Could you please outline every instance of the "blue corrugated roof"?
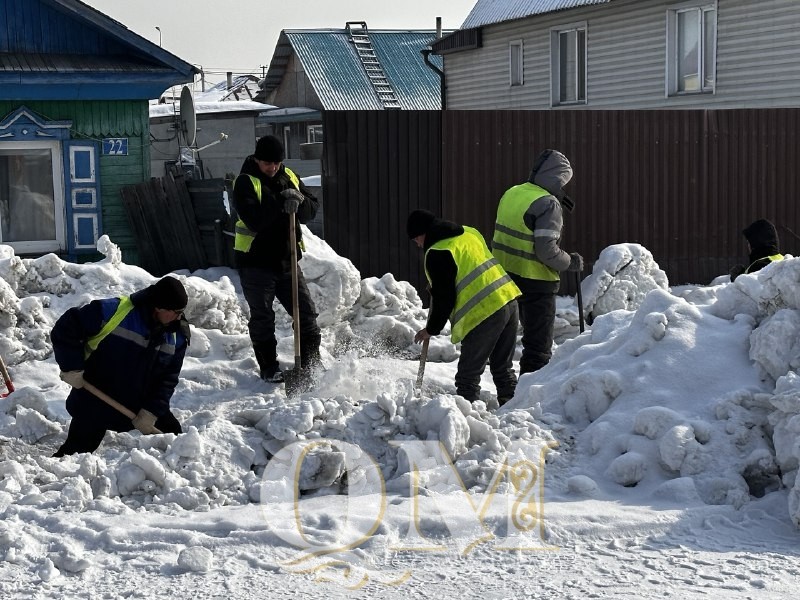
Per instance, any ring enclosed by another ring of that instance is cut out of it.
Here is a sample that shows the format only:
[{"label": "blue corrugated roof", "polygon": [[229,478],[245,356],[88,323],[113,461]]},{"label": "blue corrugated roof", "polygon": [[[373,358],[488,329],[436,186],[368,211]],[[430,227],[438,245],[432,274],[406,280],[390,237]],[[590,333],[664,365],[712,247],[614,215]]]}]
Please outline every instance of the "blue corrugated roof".
[{"label": "blue corrugated roof", "polygon": [[[268,93],[282,79],[286,64],[286,51],[279,48],[284,37],[300,60],[306,75],[326,110],[383,110],[383,105],[375,92],[346,29],[324,29],[320,30],[283,30],[265,82],[265,89]],[[393,88],[402,110],[437,110],[441,108],[440,78],[426,63],[420,51],[435,40],[436,32],[432,30],[369,30],[369,37],[386,76]],[[441,57],[431,56],[431,62],[442,69]]]},{"label": "blue corrugated roof", "polygon": [[584,6],[608,3],[611,0],[478,0],[462,25],[460,29],[468,29],[551,12]]}]

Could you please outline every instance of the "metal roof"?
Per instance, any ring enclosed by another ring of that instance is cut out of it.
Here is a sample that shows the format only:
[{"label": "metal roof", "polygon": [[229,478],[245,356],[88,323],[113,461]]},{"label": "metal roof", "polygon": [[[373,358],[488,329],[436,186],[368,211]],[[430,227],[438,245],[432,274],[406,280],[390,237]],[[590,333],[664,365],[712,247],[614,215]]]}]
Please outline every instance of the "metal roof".
[{"label": "metal roof", "polygon": [[[280,36],[264,84],[264,92],[268,93],[277,87],[283,79],[290,56],[293,51],[301,62],[305,73],[325,110],[383,110],[383,105],[377,96],[346,29],[320,29],[316,30],[284,30]],[[441,108],[440,78],[424,61],[421,51],[436,39],[436,30],[369,30],[370,40],[387,78],[391,83],[401,108],[407,110],[437,110]],[[440,57],[430,56],[431,62],[441,69],[442,61]]]},{"label": "metal roof", "polygon": [[584,6],[609,3],[611,0],[478,0],[462,25],[460,29],[468,29],[542,14]]}]

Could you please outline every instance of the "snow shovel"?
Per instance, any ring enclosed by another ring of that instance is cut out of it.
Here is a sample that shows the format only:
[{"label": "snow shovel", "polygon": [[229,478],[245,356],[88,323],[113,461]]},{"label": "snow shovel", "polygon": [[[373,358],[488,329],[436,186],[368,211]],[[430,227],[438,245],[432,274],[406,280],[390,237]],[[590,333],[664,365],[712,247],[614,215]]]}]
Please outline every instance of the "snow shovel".
[{"label": "snow shovel", "polygon": [[291,259],[292,310],[292,314],[294,338],[294,368],[284,372],[285,389],[287,396],[292,396],[301,391],[303,386],[303,380],[308,374],[302,371],[300,348],[299,308],[298,289],[298,265],[296,235],[296,221],[295,214],[289,214],[289,236]]},{"label": "snow shovel", "polygon": [[581,284],[581,271],[577,271],[575,274],[577,287],[577,298],[579,317],[579,329],[580,333],[583,333],[585,329],[585,325],[583,303]]},{"label": "snow shovel", "polygon": [[[127,417],[132,421],[137,416],[133,412],[88,382],[84,381],[84,388],[95,396]],[[153,433],[157,434],[161,434],[162,432],[153,426]]]},{"label": "snow shovel", "polygon": [[5,385],[7,389],[7,393],[0,394],[0,397],[6,397],[15,391],[15,389],[2,358],[0,355],[0,375],[1,373]]}]

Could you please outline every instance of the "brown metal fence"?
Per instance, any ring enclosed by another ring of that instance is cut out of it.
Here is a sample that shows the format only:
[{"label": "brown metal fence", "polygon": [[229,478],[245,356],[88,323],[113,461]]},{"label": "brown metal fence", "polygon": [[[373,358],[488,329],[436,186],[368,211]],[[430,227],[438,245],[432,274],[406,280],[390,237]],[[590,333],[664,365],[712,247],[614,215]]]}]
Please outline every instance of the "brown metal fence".
[{"label": "brown metal fence", "polygon": [[[337,112],[324,114],[326,145],[323,169],[326,238],[336,251],[352,260],[365,276],[389,273],[421,286],[420,255],[405,237],[405,217],[415,207],[427,208],[457,222],[476,226],[490,240],[498,199],[507,188],[526,179],[535,156],[544,148],[557,148],[570,158],[575,174],[567,189],[578,205],[565,219],[564,249],[580,252],[587,260],[587,273],[601,250],[614,243],[635,242],[647,247],[673,284],[706,283],[746,258],[747,248],[740,231],[756,218],[768,218],[778,226],[784,252],[800,253],[795,199],[798,194],[798,109],[745,109],[737,110],[635,111],[553,111]],[[562,293],[572,293],[575,286],[565,285]]]}]

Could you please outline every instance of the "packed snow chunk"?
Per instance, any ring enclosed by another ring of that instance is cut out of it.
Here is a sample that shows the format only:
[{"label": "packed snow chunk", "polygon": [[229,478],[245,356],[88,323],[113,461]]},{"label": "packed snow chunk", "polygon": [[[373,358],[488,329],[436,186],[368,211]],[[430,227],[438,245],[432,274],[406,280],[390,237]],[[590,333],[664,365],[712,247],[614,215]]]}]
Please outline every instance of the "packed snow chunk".
[{"label": "packed snow chunk", "polygon": [[117,488],[120,496],[128,496],[139,489],[141,484],[146,480],[147,476],[144,470],[131,462],[123,462],[117,470],[116,475]]},{"label": "packed snow chunk", "polygon": [[62,429],[61,425],[48,419],[38,411],[19,406],[16,413],[16,428],[18,432],[18,436],[24,441],[28,443],[35,443],[51,434],[60,433]]},{"label": "packed snow chunk", "polygon": [[646,473],[648,460],[645,456],[637,452],[627,452],[613,460],[608,469],[607,475],[614,481],[620,485],[627,487],[632,487],[639,483],[644,477]]},{"label": "packed snow chunk", "polygon": [[702,447],[695,438],[694,429],[689,425],[676,425],[666,432],[660,439],[658,445],[660,461],[670,470],[680,472],[684,475],[690,475],[702,472],[704,465],[698,454],[702,454]]},{"label": "packed snow chunk", "polygon": [[330,487],[341,478],[346,469],[346,458],[344,452],[333,451],[331,447],[325,447],[315,443],[313,448],[304,455],[297,484],[299,489],[305,491]]},{"label": "packed snow chunk", "polygon": [[36,389],[29,387],[24,387],[17,390],[5,398],[0,399],[0,412],[16,416],[18,407],[24,407],[28,409],[36,411],[52,419],[52,414],[48,406],[47,400],[42,392]]},{"label": "packed snow chunk", "polygon": [[25,484],[27,480],[26,472],[23,466],[18,462],[14,460],[6,460],[1,462],[0,463],[0,476],[4,480],[8,479],[16,481],[21,486]]},{"label": "packed snow chunk", "polygon": [[324,408],[321,403],[317,402],[304,402],[287,406],[280,410],[276,410],[271,416],[267,425],[267,432],[278,440],[289,441],[294,441],[298,439],[298,435],[311,431],[314,425],[314,418],[323,414]]},{"label": "packed snow chunk", "polygon": [[187,431],[179,435],[174,439],[169,448],[167,454],[185,458],[196,458],[202,455],[204,448],[203,441],[196,426],[190,426]]},{"label": "packed snow chunk", "polygon": [[87,481],[79,477],[74,477],[66,479],[64,487],[61,489],[60,500],[63,506],[75,508],[81,510],[93,499],[93,493],[91,487]]},{"label": "packed snow chunk", "polygon": [[434,399],[420,401],[411,417],[421,440],[435,439],[441,442],[451,458],[455,459],[466,451],[471,432],[469,423],[452,396],[440,395]]},{"label": "packed snow chunk", "polygon": [[19,300],[15,292],[7,282],[0,278],[0,329],[13,328],[17,326],[17,315],[19,307]]},{"label": "packed snow chunk", "polygon": [[175,503],[185,510],[191,511],[200,509],[204,509],[208,507],[210,503],[210,498],[205,492],[196,488],[189,486],[182,486],[168,492],[164,497],[164,501],[168,503]]},{"label": "packed snow chunk", "polygon": [[619,309],[635,311],[649,292],[654,289],[668,290],[669,284],[665,272],[661,270],[650,252],[642,246],[637,244],[628,243],[609,246],[602,251],[593,266],[592,274],[582,281],[582,292],[585,312],[593,318]]},{"label": "packed snow chunk", "polygon": [[704,504],[698,492],[694,479],[690,477],[679,477],[661,483],[652,493],[653,498],[684,506]]},{"label": "packed snow chunk", "polygon": [[82,551],[72,542],[68,540],[58,542],[53,550],[48,555],[54,564],[60,571],[70,573],[81,573],[91,566],[91,562],[81,557]]},{"label": "packed snow chunk", "polygon": [[131,463],[141,468],[144,472],[148,480],[152,481],[159,486],[163,486],[165,482],[166,472],[164,466],[154,457],[139,449],[132,449],[130,457]]},{"label": "packed snow chunk", "polygon": [[183,549],[180,553],[177,560],[178,566],[188,571],[197,572],[208,572],[211,568],[213,564],[213,554],[209,549],[198,546]]},{"label": "packed snow chunk", "polygon": [[651,406],[641,409],[635,416],[633,429],[636,434],[643,435],[652,440],[657,439],[670,429],[683,421],[682,416],[676,412],[668,408],[660,406]]},{"label": "packed snow chunk", "polygon": [[570,493],[582,496],[592,496],[597,493],[598,489],[597,483],[590,477],[583,475],[578,475],[569,478],[567,481],[567,488]]},{"label": "packed snow chunk", "polygon": [[306,226],[302,225],[302,235],[305,248],[301,262],[302,271],[318,313],[317,323],[323,328],[339,323],[350,311],[359,296],[361,276],[359,272],[350,260],[337,254],[326,242],[312,233]]},{"label": "packed snow chunk", "polygon": [[800,311],[796,310],[782,309],[763,321],[752,333],[750,337],[750,358],[756,362],[761,368],[766,373],[775,380],[800,366]]},{"label": "packed snow chunk", "polygon": [[581,372],[567,380],[561,387],[560,391],[564,405],[564,414],[570,422],[579,423],[593,422],[605,413],[609,408],[614,399],[622,393],[622,382],[619,374],[611,371],[605,371],[599,372],[592,370]]},{"label": "packed snow chunk", "polygon": [[49,582],[53,580],[60,575],[58,570],[51,559],[45,558],[42,564],[37,571],[37,574],[42,582]]}]

